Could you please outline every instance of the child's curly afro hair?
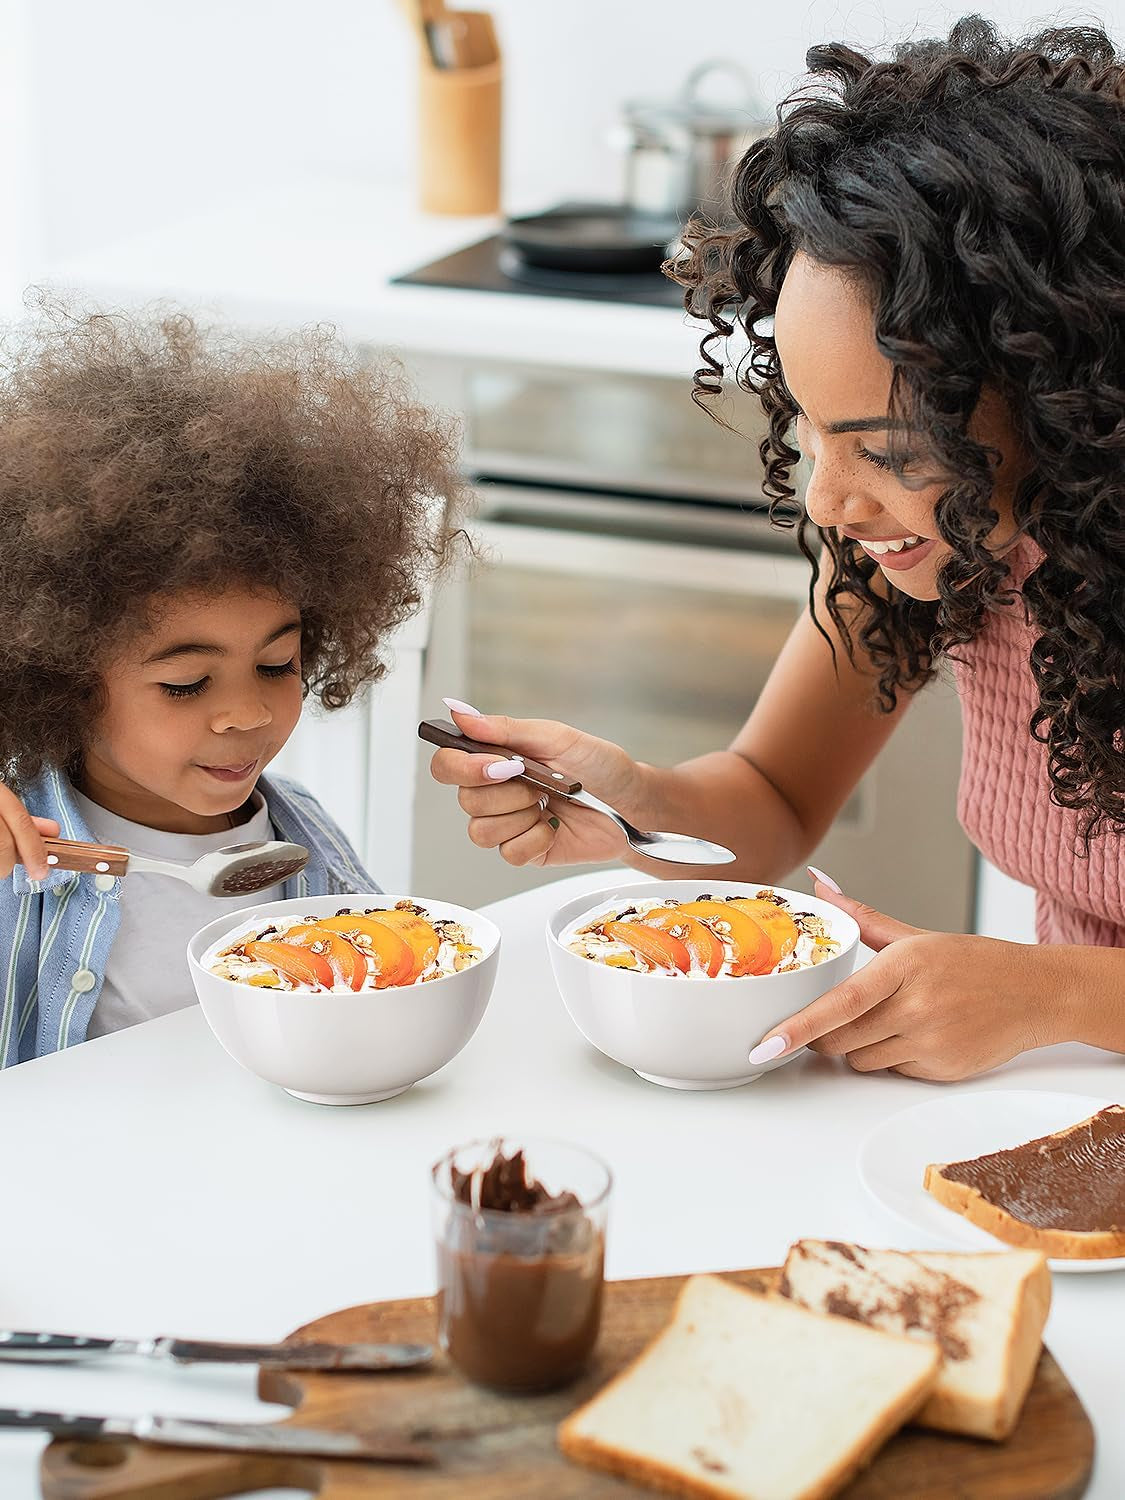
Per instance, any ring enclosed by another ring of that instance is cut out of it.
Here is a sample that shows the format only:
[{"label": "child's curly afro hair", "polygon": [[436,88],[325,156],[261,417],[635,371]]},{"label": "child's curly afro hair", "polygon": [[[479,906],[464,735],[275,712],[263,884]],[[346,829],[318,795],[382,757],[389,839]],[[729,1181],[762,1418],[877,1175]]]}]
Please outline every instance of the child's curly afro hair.
[{"label": "child's curly afro hair", "polygon": [[417,404],[398,365],[375,365],[343,347],[328,328],[265,341],[202,330],[185,314],[75,315],[43,299],[35,320],[10,332],[0,355],[0,773],[19,786],[49,763],[70,767],[80,759],[84,734],[101,709],[102,671],[123,638],[143,626],[154,596],[184,589],[210,591],[241,582],[277,592],[300,608],[305,688],[329,708],[345,706],[363,684],[379,680],[386,637],[419,605],[423,586],[453,557],[464,490],[457,471],[455,430]]}]

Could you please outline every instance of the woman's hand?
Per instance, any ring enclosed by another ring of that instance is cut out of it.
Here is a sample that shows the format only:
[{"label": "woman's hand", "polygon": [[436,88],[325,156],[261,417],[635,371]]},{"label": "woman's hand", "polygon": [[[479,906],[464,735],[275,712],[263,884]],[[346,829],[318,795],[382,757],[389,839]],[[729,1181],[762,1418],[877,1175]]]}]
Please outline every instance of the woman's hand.
[{"label": "woman's hand", "polygon": [[768,1034],[751,1055],[753,1062],[766,1061],[805,1045],[822,1054],[844,1057],[853,1069],[864,1072],[888,1069],[913,1077],[950,1082],[984,1072],[1030,1049],[1067,1039],[1065,988],[1055,956],[1049,949],[981,937],[925,931],[894,920],[838,893],[818,880],[816,894],[852,915],[859,922],[862,940],[878,952],[868,964]]},{"label": "woman's hand", "polygon": [[55,820],[31,816],[22,803],[8,787],[0,783],[0,878],[8,878],[17,864],[25,865],[30,878],[40,880],[45,878],[49,870],[43,836],[54,837],[59,835],[59,825]]},{"label": "woman's hand", "polygon": [[627,847],[621,830],[605,816],[559,797],[550,798],[546,809],[540,806],[541,791],[516,778],[523,769],[519,752],[560,769],[636,822],[643,770],[620,747],[558,722],[483,715],[445,699],[459,729],[468,736],[512,749],[512,759],[451,749],[438,749],[431,761],[431,775],[440,783],[457,786],[459,804],[469,816],[468,835],[481,848],[495,848],[510,865],[556,865],[613,860],[622,856]]}]

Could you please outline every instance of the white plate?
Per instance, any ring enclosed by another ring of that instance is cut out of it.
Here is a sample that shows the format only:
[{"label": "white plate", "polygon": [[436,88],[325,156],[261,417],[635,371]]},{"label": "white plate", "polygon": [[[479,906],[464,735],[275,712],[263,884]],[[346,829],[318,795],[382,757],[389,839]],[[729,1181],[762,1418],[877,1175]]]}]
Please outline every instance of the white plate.
[{"label": "white plate", "polygon": [[[1026,1090],[992,1090],[971,1092],[953,1092],[891,1115],[867,1135],[859,1149],[858,1168],[863,1186],[882,1207],[914,1228],[955,1248],[969,1250],[997,1249],[1000,1241],[942,1205],[922,1187],[927,1164],[964,1160],[992,1151],[1006,1149],[1074,1124],[1116,1101],[1077,1094]],[[1080,1260],[1050,1259],[1051,1269],[1062,1272],[1100,1272],[1125,1269],[1125,1258]]]}]

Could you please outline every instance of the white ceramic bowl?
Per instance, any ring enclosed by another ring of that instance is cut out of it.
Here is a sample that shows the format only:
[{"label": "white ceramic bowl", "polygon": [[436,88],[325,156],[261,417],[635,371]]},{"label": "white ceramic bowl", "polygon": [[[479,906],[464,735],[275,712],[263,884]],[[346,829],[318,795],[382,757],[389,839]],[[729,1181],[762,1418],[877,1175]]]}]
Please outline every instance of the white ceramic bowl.
[{"label": "white ceramic bowl", "polygon": [[738,1087],[787,1062],[797,1053],[758,1067],[748,1063],[749,1051],[773,1028],[852,973],[858,953],[859,928],[850,916],[811,895],[773,886],[795,909],[813,912],[828,919],[842,946],[839,954],[817,965],[792,972],[769,975],[692,980],[610,967],[571,952],[559,939],[579,917],[649,898],[692,900],[704,892],[717,896],[754,894],[764,883],[717,881],[708,877],[613,887],[574,898],[554,912],[547,923],[547,941],[552,967],[564,1005],[580,1032],[601,1052],[652,1082],[678,1089],[706,1090]]},{"label": "white ceramic bowl", "polygon": [[255,916],[330,915],[344,908],[392,907],[402,896],[361,894],[313,897],[265,902],[220,918],[201,929],[190,940],[186,956],[205,1019],[226,1051],[247,1070],[304,1100],[335,1105],[371,1103],[397,1095],[445,1065],[466,1046],[482,1018],[495,981],[501,933],[488,919],[466,908],[427,898],[415,898],[435,916],[464,922],[484,956],[464,970],[420,985],[354,993],[285,992],[250,986],[215,975],[201,966],[201,959],[216,942]]}]

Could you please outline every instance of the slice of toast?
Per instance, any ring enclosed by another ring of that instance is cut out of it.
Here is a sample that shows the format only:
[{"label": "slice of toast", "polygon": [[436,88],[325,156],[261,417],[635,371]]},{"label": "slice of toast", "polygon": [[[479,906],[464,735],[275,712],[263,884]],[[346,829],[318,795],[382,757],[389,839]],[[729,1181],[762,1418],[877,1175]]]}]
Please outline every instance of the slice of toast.
[{"label": "slice of toast", "polygon": [[843,1315],[882,1329],[936,1341],[943,1354],[943,1369],[929,1398],[914,1419],[918,1425],[995,1440],[1007,1438],[1016,1425],[1037,1366],[1051,1295],[1051,1277],[1042,1254],[1028,1251],[954,1253],[875,1250],[836,1242],[800,1241],[790,1249],[781,1281],[781,1293],[809,1308]]},{"label": "slice of toast", "polygon": [[561,1423],[559,1445],[572,1460],[677,1494],[731,1500],[822,1500],[837,1493],[926,1399],[938,1376],[941,1359],[936,1344],[895,1336],[808,1311],[784,1299],[753,1294],[715,1276],[693,1276],[686,1282],[669,1325],[624,1372]]},{"label": "slice of toast", "polygon": [[1125,1106],[1113,1105],[1068,1128],[1015,1147],[955,1163],[931,1164],[925,1169],[924,1186],[939,1202],[1005,1243],[1065,1259],[1101,1259],[1125,1256]]}]

